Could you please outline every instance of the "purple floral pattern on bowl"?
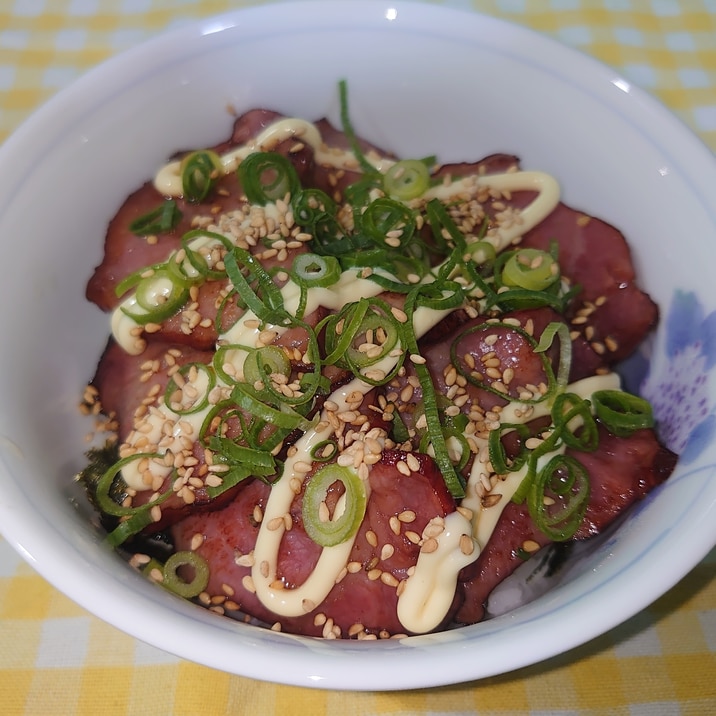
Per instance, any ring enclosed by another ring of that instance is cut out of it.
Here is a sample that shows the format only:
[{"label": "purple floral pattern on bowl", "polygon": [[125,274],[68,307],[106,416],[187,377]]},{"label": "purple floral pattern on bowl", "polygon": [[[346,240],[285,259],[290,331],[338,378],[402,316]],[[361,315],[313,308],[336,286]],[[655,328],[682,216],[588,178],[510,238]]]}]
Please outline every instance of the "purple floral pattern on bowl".
[{"label": "purple floral pattern on bowl", "polygon": [[681,462],[685,464],[695,460],[716,435],[716,408],[709,394],[708,385],[711,371],[716,363],[716,311],[706,314],[696,293],[676,290],[664,322],[665,336],[664,347],[666,362],[658,361],[659,370],[649,371],[642,383],[639,392],[652,404],[660,438],[668,448],[680,455]]}]

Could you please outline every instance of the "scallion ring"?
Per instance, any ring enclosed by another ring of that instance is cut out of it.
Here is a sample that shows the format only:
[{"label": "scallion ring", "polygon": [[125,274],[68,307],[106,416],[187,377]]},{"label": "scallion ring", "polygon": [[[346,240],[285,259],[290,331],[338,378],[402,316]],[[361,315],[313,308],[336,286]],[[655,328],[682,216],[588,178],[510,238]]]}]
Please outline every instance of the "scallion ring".
[{"label": "scallion ring", "polygon": [[[162,586],[179,596],[189,599],[197,596],[206,589],[209,581],[210,571],[207,561],[202,557],[194,552],[186,551],[179,551],[171,555],[167,560],[162,569]],[[187,568],[193,572],[192,580],[187,581],[178,575],[181,568]]]},{"label": "scallion ring", "polygon": [[96,500],[99,510],[105,514],[117,517],[129,516],[141,511],[150,509],[151,505],[128,506],[120,505],[109,495],[115,479],[121,479],[121,471],[134,463],[138,464],[162,457],[159,453],[136,453],[119,460],[106,470],[96,485]]},{"label": "scallion ring", "polygon": [[326,355],[324,361],[327,365],[337,364],[346,367],[342,362],[366,315],[369,307],[369,299],[362,298],[355,302],[348,303],[336,314],[331,314],[319,324],[318,330],[325,328],[325,349]]},{"label": "scallion ring", "polygon": [[[331,547],[345,542],[355,535],[364,517],[367,503],[367,495],[364,483],[352,469],[332,463],[321,468],[312,475],[307,482],[303,498],[302,513],[303,524],[307,534],[315,543],[323,547]],[[338,501],[333,516],[329,511],[326,500],[329,489],[336,482],[342,483],[345,491]]]},{"label": "scallion ring", "polygon": [[552,419],[555,426],[555,430],[559,430],[559,437],[566,446],[584,452],[594,451],[598,446],[598,430],[590,408],[590,402],[573,393],[562,393],[556,396],[552,408]]},{"label": "scallion ring", "polygon": [[336,203],[322,190],[314,188],[305,188],[297,192],[292,198],[292,207],[295,219],[301,226],[312,227],[327,216],[335,217],[338,211]]},{"label": "scallion ring", "polygon": [[463,286],[456,281],[448,280],[439,280],[432,283],[427,283],[420,285],[416,295],[417,299],[417,305],[439,311],[455,309],[462,305],[465,300],[465,292]]},{"label": "scallion ring", "polygon": [[208,150],[194,151],[182,159],[180,163],[180,171],[183,195],[187,201],[199,203],[204,200],[213,186],[218,175],[223,172],[223,166],[220,158],[214,151]]},{"label": "scallion ring", "polygon": [[274,373],[288,378],[291,373],[291,363],[285,352],[281,347],[274,345],[267,345],[250,351],[243,364],[244,379],[248,384],[254,386],[258,383],[265,383]]},{"label": "scallion ring", "polygon": [[136,285],[135,291],[136,311],[133,305],[129,307],[122,306],[121,311],[141,325],[151,322],[160,323],[175,314],[187,301],[189,294],[186,285],[182,283],[165,268],[159,268],[144,278]]},{"label": "scallion ring", "polygon": [[610,432],[619,437],[625,437],[640,429],[651,428],[655,425],[652,409],[650,403],[641,397],[619,390],[599,390],[592,395],[592,402],[596,416]]},{"label": "scallion ring", "polygon": [[467,248],[470,253],[470,257],[472,261],[480,266],[491,266],[496,257],[496,251],[494,245],[487,241],[482,240],[468,244]]},{"label": "scallion ring", "polygon": [[399,340],[399,333],[397,321],[390,311],[389,306],[379,299],[373,299],[369,304],[369,308],[356,330],[352,341],[348,348],[344,357],[345,361],[354,372],[361,371],[385,358],[397,345]]},{"label": "scallion ring", "polygon": [[192,362],[182,366],[170,378],[166,387],[164,399],[165,405],[172,411],[178,415],[187,415],[196,413],[206,408],[209,402],[209,395],[216,384],[216,374],[211,366],[202,363]]},{"label": "scallion ring", "polygon": [[430,184],[430,172],[426,161],[409,159],[399,161],[392,165],[385,174],[383,182],[384,189],[387,194],[402,201],[408,201],[422,195],[428,188]]},{"label": "scallion ring", "polygon": [[[445,426],[442,431],[445,442],[447,453],[453,464],[455,470],[459,473],[466,467],[471,455],[470,446],[465,434],[452,427]],[[430,431],[425,431],[421,437],[418,448],[419,452],[427,454],[431,454],[431,448],[432,444]]]},{"label": "scallion ring", "polygon": [[295,194],[300,188],[300,182],[295,168],[289,159],[282,155],[274,152],[253,152],[240,163],[237,171],[244,193],[251,204],[265,205]]},{"label": "scallion ring", "polygon": [[[529,457],[529,451],[525,445],[526,441],[531,435],[529,427],[525,424],[504,423],[497,429],[491,430],[488,435],[488,452],[491,464],[496,474],[501,475],[520,470]],[[513,431],[517,433],[519,444],[519,451],[509,459],[502,439],[505,434]]]},{"label": "scallion ring", "polygon": [[311,455],[311,459],[317,462],[327,462],[336,457],[339,449],[337,443],[333,440],[328,439],[319,442],[311,448],[310,455]]},{"label": "scallion ring", "polygon": [[360,230],[374,241],[380,247],[388,247],[394,250],[404,250],[411,240],[414,234],[416,226],[414,212],[402,203],[389,198],[378,198],[369,203],[360,217]]},{"label": "scallion ring", "polygon": [[583,465],[573,457],[566,455],[556,455],[540,470],[530,486],[528,497],[528,506],[530,514],[536,525],[546,536],[555,541],[563,541],[571,538],[577,531],[582,521],[588,505],[590,490],[589,476]]},{"label": "scallion ring", "polygon": [[191,278],[191,274],[202,278],[213,279],[224,279],[226,274],[223,264],[219,270],[216,266],[222,258],[217,259],[211,255],[221,245],[221,252],[232,250],[234,246],[228,238],[219,233],[203,230],[193,230],[184,234],[181,241],[185,254],[185,262],[194,270],[190,270],[182,263],[184,273]]},{"label": "scallion ring", "polygon": [[308,288],[319,287],[325,288],[334,285],[341,277],[341,268],[337,259],[332,256],[323,256],[312,253],[299,254],[294,260],[291,271],[295,282],[300,285]]},{"label": "scallion ring", "polygon": [[[115,287],[115,295],[121,298],[124,294],[133,289],[144,279],[153,276],[157,270],[163,270],[167,268],[167,264],[163,263],[158,263],[153,265],[143,267],[131,273],[118,282]],[[177,281],[181,280],[177,273]]]},{"label": "scallion ring", "polygon": [[231,385],[243,379],[243,366],[248,355],[254,349],[250,347],[237,344],[223,344],[218,346],[212,360],[213,368],[220,380],[229,385]]},{"label": "scallion ring", "polygon": [[548,252],[532,248],[522,248],[514,250],[505,263],[502,272],[502,282],[508,286],[514,286],[536,291],[543,291],[557,281],[560,275],[559,266],[552,256]]}]

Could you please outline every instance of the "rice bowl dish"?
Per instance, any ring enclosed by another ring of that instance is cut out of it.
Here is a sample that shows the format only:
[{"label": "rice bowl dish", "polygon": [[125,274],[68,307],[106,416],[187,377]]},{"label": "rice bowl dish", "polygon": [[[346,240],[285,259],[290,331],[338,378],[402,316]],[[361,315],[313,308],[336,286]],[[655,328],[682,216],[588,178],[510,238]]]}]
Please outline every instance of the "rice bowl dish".
[{"label": "rice bowl dish", "polygon": [[[16,254],[19,270],[8,278],[3,295],[24,295],[23,276],[38,275],[36,292],[21,318],[11,317],[10,329],[23,349],[2,355],[4,374],[15,378],[2,386],[2,528],[6,538],[27,555],[46,578],[96,614],[148,642],[205,664],[250,676],[332,688],[406,688],[479,678],[539,660],[589,639],[638,611],[677,581],[714,545],[714,487],[710,484],[714,391],[711,385],[709,245],[703,238],[715,232],[714,206],[703,190],[715,172],[712,156],[670,116],[632,87],[627,93],[607,69],[534,35],[486,18],[425,7],[397,4],[388,15],[382,5],[345,3],[340,9],[312,3],[290,5],[266,27],[266,9],[244,11],[166,35],[97,69],[42,109],[3,148],[0,160],[18,167],[0,212],[3,235],[31,237]],[[519,155],[523,166],[548,172],[559,180],[566,201],[616,225],[629,237],[640,282],[659,307],[660,325],[648,344],[621,369],[624,382],[652,402],[661,440],[680,457],[673,475],[627,515],[626,521],[562,572],[546,593],[500,616],[460,629],[373,644],[327,643],[219,619],[151,585],[102,544],[103,535],[92,527],[92,512],[71,477],[83,467],[87,423],[76,411],[77,397],[93,372],[107,337],[107,318],[84,301],[84,285],[101,256],[105,228],[123,198],[179,149],[211,146],[229,133],[233,119],[226,106],[240,113],[259,106],[315,121],[324,116],[341,123],[335,84],[345,76],[350,87],[352,120],[358,135],[402,158],[436,154],[442,164],[508,151]],[[292,52],[299,74],[310,79],[300,89],[280,72],[278,59],[256,67],[245,60],[266,37],[281,37],[289,50],[310,42],[311,53]],[[376,33],[390,37],[390,47],[358,60],[356,47]],[[447,46],[452,50],[451,71],[438,82],[428,79]],[[512,88],[486,106],[477,100],[495,82]],[[572,97],[567,114],[540,98],[559,94]],[[408,68],[386,61],[396,47],[412,58]],[[240,86],[226,68],[239,62],[247,68]],[[492,77],[474,76],[469,66],[489,63]],[[49,212],[31,211],[36,196],[48,197]],[[133,108],[143,104],[142,122],[129,128]],[[652,211],[667,200],[676,208],[671,216]],[[398,674],[385,674],[396,658],[407,666]],[[526,104],[535,109],[527,116],[518,109]],[[293,670],[275,668],[285,658]],[[37,250],[47,258],[35,268]],[[70,166],[72,182],[60,181]],[[247,648],[246,658],[227,658]],[[329,67],[325,57],[341,58]]]}]

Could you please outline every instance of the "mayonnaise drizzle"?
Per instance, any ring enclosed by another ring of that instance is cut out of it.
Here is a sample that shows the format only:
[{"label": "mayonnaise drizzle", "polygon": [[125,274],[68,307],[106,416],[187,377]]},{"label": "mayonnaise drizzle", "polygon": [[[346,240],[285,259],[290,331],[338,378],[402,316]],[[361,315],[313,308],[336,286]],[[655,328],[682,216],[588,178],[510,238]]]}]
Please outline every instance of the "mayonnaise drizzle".
[{"label": "mayonnaise drizzle", "polygon": [[444,517],[444,529],[438,538],[438,549],[432,552],[420,551],[413,574],[408,577],[398,600],[397,615],[404,628],[415,633],[425,633],[437,627],[444,618],[453,602],[458,575],[461,569],[476,560],[480,552],[479,546],[473,543],[472,550],[466,553],[461,543],[463,536],[471,536],[471,523],[459,512],[453,512]]},{"label": "mayonnaise drizzle", "polygon": [[437,198],[444,202],[466,193],[473,194],[480,188],[492,189],[502,192],[537,191],[537,197],[517,214],[512,222],[494,227],[488,231],[484,239],[492,244],[498,253],[506,248],[546,218],[558,204],[560,197],[560,188],[556,179],[547,173],[536,171],[514,171],[497,174],[489,174],[459,178],[453,182],[429,189],[425,194],[426,199]]}]

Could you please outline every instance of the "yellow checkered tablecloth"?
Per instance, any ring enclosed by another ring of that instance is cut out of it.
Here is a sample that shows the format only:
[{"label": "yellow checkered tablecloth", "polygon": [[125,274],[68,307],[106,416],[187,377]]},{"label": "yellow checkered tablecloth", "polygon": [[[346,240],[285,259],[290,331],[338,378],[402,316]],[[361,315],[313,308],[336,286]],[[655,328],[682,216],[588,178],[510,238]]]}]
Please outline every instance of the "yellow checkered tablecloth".
[{"label": "yellow checkered tablecloth", "polygon": [[[258,682],[197,666],[140,643],[93,617],[53,589],[0,539],[0,714],[107,714],[180,714],[210,716],[214,714],[546,714],[628,714],[636,716],[716,714],[716,551],[712,552],[689,576],[645,611],[593,642],[549,661],[507,675],[452,687],[400,693],[359,693],[323,692]],[[453,0],[444,4],[470,8],[526,25],[595,56],[662,100],[716,151],[716,0]],[[0,0],[0,141],[7,136],[32,110],[91,66],[167,28],[248,3],[235,0]]]}]

